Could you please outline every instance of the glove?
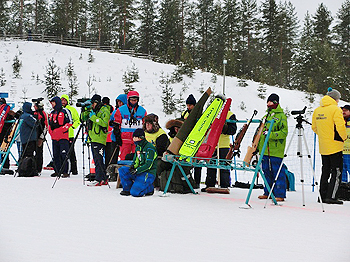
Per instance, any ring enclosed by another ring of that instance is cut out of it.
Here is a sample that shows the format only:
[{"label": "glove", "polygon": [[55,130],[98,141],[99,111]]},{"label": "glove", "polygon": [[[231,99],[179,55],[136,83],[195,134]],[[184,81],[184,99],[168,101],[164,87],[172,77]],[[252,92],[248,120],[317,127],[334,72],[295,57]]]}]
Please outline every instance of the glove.
[{"label": "glove", "polygon": [[97,114],[93,111],[91,111],[89,115],[89,119],[90,118],[94,115],[95,115]]},{"label": "glove", "polygon": [[129,171],[131,175],[133,175],[137,173],[137,169],[133,166],[130,166]]}]

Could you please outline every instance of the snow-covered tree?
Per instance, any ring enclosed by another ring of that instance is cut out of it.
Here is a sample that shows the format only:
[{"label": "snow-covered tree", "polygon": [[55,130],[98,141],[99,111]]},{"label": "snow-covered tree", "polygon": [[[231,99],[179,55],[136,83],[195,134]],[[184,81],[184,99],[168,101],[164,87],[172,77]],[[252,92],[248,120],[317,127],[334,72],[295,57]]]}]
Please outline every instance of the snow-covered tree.
[{"label": "snow-covered tree", "polygon": [[60,72],[60,68],[55,64],[54,57],[49,60],[48,66],[46,66],[46,74],[44,75],[45,81],[45,86],[46,86],[43,92],[45,92],[49,100],[50,99],[54,97],[57,96],[59,91],[64,91],[61,87]]},{"label": "snow-covered tree", "polygon": [[68,78],[68,95],[71,106],[72,105],[74,101],[74,97],[78,95],[78,86],[77,77],[74,71],[74,66],[72,62],[71,57],[70,60],[66,69],[66,74]]},{"label": "snow-covered tree", "polygon": [[6,83],[5,74],[3,68],[1,68],[0,73],[0,86],[4,86]]},{"label": "snow-covered tree", "polygon": [[19,59],[17,55],[16,55],[13,60],[13,64],[12,65],[14,78],[20,78],[20,70],[22,67],[22,63]]}]

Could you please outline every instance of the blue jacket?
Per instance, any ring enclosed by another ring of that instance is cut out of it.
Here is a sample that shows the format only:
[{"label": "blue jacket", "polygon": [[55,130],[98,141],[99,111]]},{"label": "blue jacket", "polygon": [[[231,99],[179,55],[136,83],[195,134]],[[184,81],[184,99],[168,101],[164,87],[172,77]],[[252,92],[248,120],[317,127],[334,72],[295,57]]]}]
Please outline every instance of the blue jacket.
[{"label": "blue jacket", "polygon": [[20,129],[20,134],[21,144],[25,144],[31,141],[36,141],[37,139],[37,128],[35,128],[36,120],[34,116],[34,113],[31,108],[32,104],[29,102],[25,102],[23,105],[23,114],[21,115],[21,119],[23,119],[23,122]]}]

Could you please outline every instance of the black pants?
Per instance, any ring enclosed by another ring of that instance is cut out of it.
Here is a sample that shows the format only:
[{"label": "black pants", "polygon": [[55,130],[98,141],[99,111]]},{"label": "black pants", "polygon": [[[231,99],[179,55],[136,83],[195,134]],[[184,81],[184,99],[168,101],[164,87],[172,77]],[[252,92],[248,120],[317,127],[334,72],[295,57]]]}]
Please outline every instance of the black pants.
[{"label": "black pants", "polygon": [[96,173],[95,180],[99,182],[104,181],[106,181],[106,170],[103,157],[104,155],[105,149],[105,145],[99,143],[93,142],[91,144],[91,148],[93,157],[95,164],[95,171]]},{"label": "black pants", "polygon": [[77,166],[77,162],[75,150],[73,142],[74,138],[69,138],[70,154],[69,158],[70,162],[70,169],[71,173],[75,175],[78,174]]},{"label": "black pants", "polygon": [[43,152],[44,144],[42,143],[41,147],[37,146],[36,151],[35,158],[37,170],[40,174],[41,173],[43,165]]},{"label": "black pants", "polygon": [[[222,188],[226,188],[230,187],[230,171],[225,169],[220,169],[220,185]],[[207,187],[214,187],[216,183],[216,181],[217,169],[208,168],[207,170],[207,174],[206,181],[205,183]],[[229,148],[220,148],[219,151],[219,158],[224,160],[229,150]],[[217,151],[216,149],[212,157],[215,158],[217,157]]]},{"label": "black pants", "polygon": [[343,167],[343,156],[342,151],[334,154],[328,155],[321,155],[322,163],[322,172],[320,182],[320,194],[322,199],[335,199],[341,180],[342,171]]},{"label": "black pants", "polygon": [[62,174],[67,174],[68,172],[68,161],[66,161],[62,169],[62,171],[61,168],[61,167],[68,153],[69,147],[69,140],[63,139],[59,140],[52,140],[53,145],[53,149],[54,167],[56,173],[58,173],[60,171],[60,169]]}]

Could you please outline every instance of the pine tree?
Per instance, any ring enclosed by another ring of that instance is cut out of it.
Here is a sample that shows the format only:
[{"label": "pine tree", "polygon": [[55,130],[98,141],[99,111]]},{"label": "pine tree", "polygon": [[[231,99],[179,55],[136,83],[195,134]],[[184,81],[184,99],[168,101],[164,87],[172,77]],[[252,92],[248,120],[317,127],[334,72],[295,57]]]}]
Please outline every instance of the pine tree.
[{"label": "pine tree", "polygon": [[71,106],[74,102],[74,97],[78,95],[78,86],[77,77],[74,71],[74,66],[72,62],[71,57],[70,60],[66,69],[66,74],[68,78],[68,95]]},{"label": "pine tree", "polygon": [[322,3],[321,3],[316,11],[316,13],[313,17],[313,37],[317,39],[321,42],[326,42],[330,44],[331,37],[330,33],[331,33],[330,27],[333,19],[331,15],[331,13],[326,6]]},{"label": "pine tree", "polygon": [[6,80],[5,75],[3,68],[1,68],[0,73],[0,87],[4,86],[6,84]]},{"label": "pine tree", "polygon": [[7,6],[7,1],[0,1],[0,27],[1,33],[5,34],[8,29],[9,14],[9,10]]},{"label": "pine tree", "polygon": [[163,112],[167,115],[173,114],[175,110],[176,112],[176,105],[174,99],[174,95],[173,88],[171,85],[171,77],[168,75],[164,75],[163,71],[161,74],[161,76],[159,82],[162,90],[162,94],[161,98],[163,106]]},{"label": "pine tree", "polygon": [[14,60],[13,58],[13,63],[12,65],[14,78],[20,78],[20,71],[22,67],[22,62],[19,60],[18,55],[15,55]]},{"label": "pine tree", "polygon": [[92,53],[92,52],[91,48],[88,55],[88,61],[89,63],[93,63],[95,60],[95,59]]},{"label": "pine tree", "polygon": [[126,88],[124,91],[126,93],[134,89],[132,84],[139,81],[139,71],[136,67],[135,64],[132,64],[132,68],[131,66],[130,70],[128,66],[127,69],[124,73],[122,77],[122,82],[125,84]]},{"label": "pine tree", "polygon": [[49,99],[53,98],[53,97],[57,96],[60,91],[64,91],[65,90],[61,88],[60,75],[60,69],[55,63],[54,58],[51,58],[48,63],[48,66],[46,66],[46,74],[44,75],[45,79],[45,87],[44,91]]},{"label": "pine tree", "polygon": [[143,53],[148,54],[154,54],[156,50],[155,51],[156,41],[156,28],[155,24],[156,20],[156,1],[152,0],[142,0],[139,9],[140,28],[139,26],[138,31],[138,50]]}]

